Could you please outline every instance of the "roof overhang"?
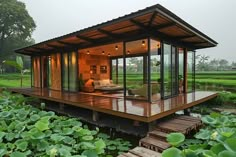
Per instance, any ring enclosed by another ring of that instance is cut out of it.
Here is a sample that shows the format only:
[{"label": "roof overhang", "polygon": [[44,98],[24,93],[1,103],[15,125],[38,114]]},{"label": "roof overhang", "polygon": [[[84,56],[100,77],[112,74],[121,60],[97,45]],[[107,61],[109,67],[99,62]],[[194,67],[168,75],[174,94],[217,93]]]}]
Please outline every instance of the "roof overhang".
[{"label": "roof overhang", "polygon": [[154,37],[164,41],[169,42],[175,45],[195,50],[203,48],[213,47],[217,45],[217,42],[212,39],[195,28],[159,4],[132,13],[97,25],[55,38],[33,45],[19,49],[15,50],[15,52],[28,55],[35,55],[46,54],[52,52],[59,52],[65,50],[76,50],[84,48],[90,47],[123,41],[126,41],[132,38],[137,37],[137,38],[144,37]]}]

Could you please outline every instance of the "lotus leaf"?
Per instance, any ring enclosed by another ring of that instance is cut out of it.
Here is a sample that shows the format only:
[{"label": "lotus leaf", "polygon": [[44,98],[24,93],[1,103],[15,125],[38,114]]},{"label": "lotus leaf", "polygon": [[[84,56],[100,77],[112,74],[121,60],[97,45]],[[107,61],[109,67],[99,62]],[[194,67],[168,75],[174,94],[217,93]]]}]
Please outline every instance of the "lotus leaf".
[{"label": "lotus leaf", "polygon": [[163,157],[184,157],[182,153],[179,149],[173,147],[168,149],[167,149],[163,151],[162,156]]},{"label": "lotus leaf", "polygon": [[211,116],[208,115],[203,117],[202,117],[201,121],[202,119],[203,123],[211,125],[215,125],[217,122],[217,120],[216,119],[211,117]]},{"label": "lotus leaf", "polygon": [[169,143],[173,146],[177,146],[182,143],[185,139],[185,136],[181,133],[171,133],[167,135],[167,139],[168,143]]},{"label": "lotus leaf", "polygon": [[235,135],[235,131],[236,131],[234,128],[230,128],[224,127],[225,128],[221,128],[217,129],[217,130],[221,135],[227,137],[231,137],[234,133]]},{"label": "lotus leaf", "polygon": [[218,155],[219,153],[225,150],[226,150],[224,146],[220,143],[217,144],[213,146],[212,146],[210,150],[216,154]]},{"label": "lotus leaf", "polygon": [[236,153],[226,150],[221,152],[220,152],[218,156],[219,157],[236,157]]},{"label": "lotus leaf", "polygon": [[232,152],[236,153],[236,138],[228,138],[230,139],[226,139],[224,142],[224,147],[228,150]]},{"label": "lotus leaf", "polygon": [[96,151],[92,150],[87,150],[83,151],[82,155],[89,157],[98,157],[98,155]]},{"label": "lotus leaf", "polygon": [[201,129],[195,136],[195,138],[205,140],[207,140],[211,138],[211,134],[212,134],[210,130],[205,129]]},{"label": "lotus leaf", "polygon": [[217,157],[217,155],[213,152],[210,150],[204,150],[202,153],[204,157]]}]

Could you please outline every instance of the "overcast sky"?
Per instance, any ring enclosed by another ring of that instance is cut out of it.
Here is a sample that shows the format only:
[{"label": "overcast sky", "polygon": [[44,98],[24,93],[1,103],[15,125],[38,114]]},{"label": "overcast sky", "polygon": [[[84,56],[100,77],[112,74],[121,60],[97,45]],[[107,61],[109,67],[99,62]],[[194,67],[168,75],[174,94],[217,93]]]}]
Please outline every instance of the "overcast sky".
[{"label": "overcast sky", "polygon": [[219,43],[216,48],[210,48],[196,51],[200,54],[210,55],[211,59],[226,59],[230,61],[236,61],[236,21],[236,0],[82,0],[20,0],[25,3],[28,11],[35,21],[37,26],[36,30],[33,34],[33,38],[35,39],[36,43],[79,30],[103,22],[107,21],[140,9],[159,3],[196,28],[210,37]]}]

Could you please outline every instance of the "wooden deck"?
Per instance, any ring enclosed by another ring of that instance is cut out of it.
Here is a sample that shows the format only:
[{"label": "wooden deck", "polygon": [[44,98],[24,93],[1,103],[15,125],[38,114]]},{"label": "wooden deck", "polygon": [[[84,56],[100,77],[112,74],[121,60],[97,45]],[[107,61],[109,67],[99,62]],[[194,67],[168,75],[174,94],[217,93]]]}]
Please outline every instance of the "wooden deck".
[{"label": "wooden deck", "polygon": [[180,95],[176,97],[164,100],[161,100],[154,103],[150,103],[142,101],[132,100],[127,100],[120,98],[90,95],[88,94],[78,93],[64,92],[45,89],[35,88],[23,88],[19,89],[10,89],[10,91],[20,93],[24,95],[35,97],[60,103],[67,104],[82,108],[88,109],[94,111],[108,114],[137,121],[146,122],[148,123],[172,114],[180,110],[186,109],[203,102],[213,98],[217,96],[217,93],[213,92],[209,92],[201,91],[185,94]]}]

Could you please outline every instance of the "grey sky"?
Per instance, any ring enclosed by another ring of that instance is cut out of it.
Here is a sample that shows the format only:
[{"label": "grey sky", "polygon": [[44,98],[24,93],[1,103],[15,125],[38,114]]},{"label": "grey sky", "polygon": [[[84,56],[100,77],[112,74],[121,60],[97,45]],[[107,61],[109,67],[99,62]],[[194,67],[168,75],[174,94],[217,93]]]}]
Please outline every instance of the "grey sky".
[{"label": "grey sky", "polygon": [[190,24],[198,29],[218,42],[220,44],[215,48],[213,48],[198,50],[198,54],[203,54],[208,55],[212,58],[220,59],[223,58],[232,61],[236,61],[236,54],[235,49],[236,39],[235,41],[236,33],[235,27],[236,23],[236,0],[82,0],[20,0],[24,2],[30,14],[34,19],[37,25],[36,31],[32,34],[37,43],[46,40],[72,32],[119,17],[134,11],[159,3],[177,15]]}]

